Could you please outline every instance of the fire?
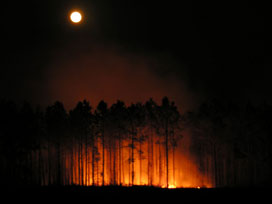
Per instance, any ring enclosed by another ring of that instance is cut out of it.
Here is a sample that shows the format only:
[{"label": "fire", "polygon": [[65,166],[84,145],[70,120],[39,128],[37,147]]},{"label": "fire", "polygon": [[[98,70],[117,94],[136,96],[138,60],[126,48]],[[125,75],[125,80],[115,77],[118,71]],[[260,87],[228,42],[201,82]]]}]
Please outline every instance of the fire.
[{"label": "fire", "polygon": [[175,189],[177,187],[174,185],[169,185],[168,188],[171,189]]},{"label": "fire", "polygon": [[[66,157],[66,169],[67,181],[66,185],[73,184],[77,185],[90,186],[94,185],[97,186],[111,185],[132,186],[136,185],[143,186],[154,186],[171,189],[182,188],[193,188],[200,189],[200,186],[212,187],[209,177],[200,173],[193,159],[189,154],[185,154],[181,145],[181,150],[177,149],[174,153],[171,149],[168,160],[169,165],[168,170],[168,184],[167,181],[167,173],[166,158],[164,154],[164,150],[160,144],[155,144],[155,136],[153,141],[141,144],[142,154],[135,150],[134,162],[131,162],[132,149],[129,145],[129,141],[123,141],[116,147],[124,147],[117,151],[115,153],[113,149],[104,149],[104,168],[103,166],[103,154],[101,142],[97,142],[96,151],[100,152],[100,156],[102,159],[96,159],[91,148],[85,149],[84,145],[80,151],[73,151],[73,157]],[[160,138],[156,138],[157,142]],[[76,147],[75,150],[79,150]]]},{"label": "fire", "polygon": [[[197,162],[188,150],[189,146],[185,140],[179,141],[176,148],[169,146],[167,159],[164,138],[152,132],[148,132],[151,136],[142,142],[136,141],[131,146],[131,138],[121,140],[115,135],[117,141],[113,141],[113,137],[108,136],[103,150],[103,144],[102,137],[97,137],[95,142],[91,146],[83,145],[78,142],[73,145],[73,152],[69,149],[63,149],[65,160],[63,171],[65,172],[64,185],[99,186],[115,185],[124,186],[153,186],[170,189],[183,188],[191,188],[200,189],[200,186],[212,187],[212,183],[211,176],[205,172],[200,172],[198,167]],[[51,180],[55,178],[51,174]],[[134,137],[140,137],[138,134]],[[48,153],[46,149],[44,154]],[[48,177],[45,181],[49,181]]]},{"label": "fire", "polygon": [[174,189],[178,187],[175,185],[171,185],[173,184],[169,185],[168,188],[166,185],[162,185],[161,188],[163,188]]}]

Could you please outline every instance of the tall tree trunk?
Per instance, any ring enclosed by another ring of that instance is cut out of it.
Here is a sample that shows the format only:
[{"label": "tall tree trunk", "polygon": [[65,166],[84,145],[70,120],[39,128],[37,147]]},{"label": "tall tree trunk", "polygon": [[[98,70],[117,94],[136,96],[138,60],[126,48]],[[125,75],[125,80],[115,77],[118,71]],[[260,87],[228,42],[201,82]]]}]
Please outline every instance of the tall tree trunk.
[{"label": "tall tree trunk", "polygon": [[112,177],[113,179],[112,174],[112,143],[110,142],[112,142],[110,138],[109,145],[109,180],[111,185],[113,184]]},{"label": "tall tree trunk", "polygon": [[122,160],[121,151],[121,136],[119,131],[118,135],[119,145],[118,144],[119,149],[118,150],[119,154],[118,158],[119,156],[119,185],[121,185],[121,177],[122,171],[121,166],[122,168],[121,164]]},{"label": "tall tree trunk", "polygon": [[162,181],[161,183],[162,177],[162,163],[161,148],[161,144],[159,141],[159,184],[162,185]]},{"label": "tall tree trunk", "polygon": [[66,161],[67,163],[66,158],[66,151],[64,150],[62,150],[62,162],[61,166],[62,164],[62,168],[61,175],[62,181],[61,185],[67,185],[67,176]]},{"label": "tall tree trunk", "polygon": [[[72,145],[71,150],[71,159],[70,164],[71,162],[71,168],[70,166],[71,170],[70,168],[71,179],[71,183],[69,183],[73,185],[74,183],[74,177],[73,173],[74,163],[74,153],[73,148],[74,148]],[[72,144],[74,144],[73,137],[72,139]]]},{"label": "tall tree trunk", "polygon": [[44,165],[43,166],[44,163],[42,155],[42,150],[40,145],[39,150],[39,173],[41,177],[41,181],[40,185],[42,186],[46,184],[45,177],[44,167],[43,169]]},{"label": "tall tree trunk", "polygon": [[113,145],[113,184],[116,185],[116,149],[115,144],[115,140],[114,138]]},{"label": "tall tree trunk", "polygon": [[85,138],[85,185],[88,185],[88,136],[86,133]]},{"label": "tall tree trunk", "polygon": [[148,150],[147,148],[148,156],[148,169],[147,167],[148,174],[147,172],[148,186],[152,185],[149,183],[151,183],[150,181],[151,175],[150,177],[151,171],[151,144],[150,140],[151,140],[149,135],[148,140],[148,148],[147,146]]},{"label": "tall tree trunk", "polygon": [[94,137],[92,143],[93,143],[92,146],[93,144],[92,153],[92,184],[94,187],[95,183],[95,172],[94,174],[95,170],[95,147],[96,149],[95,144]]},{"label": "tall tree trunk", "polygon": [[96,185],[99,185],[99,161],[100,160],[96,159]]},{"label": "tall tree trunk", "polygon": [[175,139],[175,134],[173,129],[172,140],[173,141],[172,148],[172,152],[173,150],[172,155],[173,153],[172,158],[173,156],[172,160],[172,164],[173,172],[172,171],[173,175],[173,185],[176,185],[175,170],[175,149],[176,147],[174,143],[176,142]]},{"label": "tall tree trunk", "polygon": [[84,183],[84,165],[83,154],[84,156],[83,147],[83,139],[81,136],[81,184],[83,187]]},{"label": "tall tree trunk", "polygon": [[30,151],[29,155],[30,169],[29,182],[28,180],[29,184],[33,184],[33,172],[32,174],[33,170],[33,162],[32,155],[32,151]]},{"label": "tall tree trunk", "polygon": [[124,169],[125,162],[123,160],[123,151],[121,151],[121,162],[122,176],[122,181],[124,184],[125,180],[125,167]]},{"label": "tall tree trunk", "polygon": [[151,171],[150,175],[151,175],[150,185],[153,185],[154,173],[154,153],[153,138],[153,133],[151,129],[151,137],[150,135],[151,139],[151,165],[150,170],[151,168],[150,172]]},{"label": "tall tree trunk", "polygon": [[140,179],[140,183],[139,184],[141,185],[142,178],[141,180],[142,176],[142,143],[141,145],[142,141],[140,139],[139,146],[139,158],[140,162],[139,160],[140,163],[139,168],[140,172],[139,173]]},{"label": "tall tree trunk", "polygon": [[173,185],[176,185],[175,172],[175,147],[173,147],[173,156],[172,160],[173,164],[172,162],[173,166]]},{"label": "tall tree trunk", "polygon": [[104,122],[103,120],[102,135],[102,186],[106,185],[105,184],[104,181],[105,183],[105,142],[104,127]]},{"label": "tall tree trunk", "polygon": [[[132,163],[131,165],[131,160],[130,156],[129,157],[129,164],[128,169],[129,167],[128,171],[129,177],[129,186],[131,186],[131,180],[132,182],[131,175],[131,167]],[[129,150],[129,155],[130,155],[131,155],[131,153],[132,149],[130,147]]]},{"label": "tall tree trunk", "polygon": [[48,160],[48,185],[51,185],[51,158],[50,151],[51,153],[50,144],[50,140],[48,135],[48,146],[47,150],[49,150],[47,152],[48,156],[47,154],[48,158],[47,157]]},{"label": "tall tree trunk", "polygon": [[134,157],[134,129],[132,126],[132,130],[131,145],[132,152],[131,155],[132,169],[132,173],[131,171],[132,175],[132,185],[134,185],[135,172]]},{"label": "tall tree trunk", "polygon": [[214,183],[216,188],[218,184],[217,175],[218,171],[217,173],[218,170],[217,165],[217,160],[216,149],[216,145],[214,142],[212,146],[213,146],[213,153],[214,167]]},{"label": "tall tree trunk", "polygon": [[80,161],[81,157],[81,138],[78,145],[79,150],[78,151],[78,184],[81,185],[81,159]]},{"label": "tall tree trunk", "polygon": [[38,183],[41,187],[42,186],[43,176],[42,168],[40,167],[42,167],[41,156],[41,150],[39,146],[38,153],[38,178],[39,176]]},{"label": "tall tree trunk", "polygon": [[166,186],[168,189],[169,181],[169,173],[168,158],[169,160],[168,155],[168,120],[166,121],[165,134],[165,149],[166,153],[165,151],[166,155]]},{"label": "tall tree trunk", "polygon": [[60,142],[58,138],[57,145],[57,185],[60,185],[61,183],[61,161],[60,146]]}]

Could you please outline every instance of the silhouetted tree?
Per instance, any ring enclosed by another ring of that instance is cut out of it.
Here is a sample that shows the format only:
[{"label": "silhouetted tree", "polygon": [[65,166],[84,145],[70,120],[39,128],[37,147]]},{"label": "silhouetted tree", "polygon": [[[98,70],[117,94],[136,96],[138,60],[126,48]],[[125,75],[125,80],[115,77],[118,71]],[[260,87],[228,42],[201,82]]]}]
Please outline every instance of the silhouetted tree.
[{"label": "silhouetted tree", "polygon": [[111,106],[110,111],[110,118],[111,124],[110,128],[114,135],[116,135],[116,137],[115,137],[118,141],[118,158],[119,164],[118,162],[119,174],[118,176],[119,180],[119,185],[121,185],[122,178],[122,174],[124,171],[124,167],[122,167],[123,159],[122,154],[123,144],[122,144],[126,134],[127,134],[127,129],[126,131],[127,125],[128,113],[125,106],[124,102],[118,100],[116,103]]},{"label": "silhouetted tree", "polygon": [[131,155],[129,159],[129,161],[132,165],[131,178],[132,183],[130,184],[134,185],[135,173],[135,155],[136,143],[138,139],[137,137],[138,133],[138,129],[141,128],[144,123],[144,112],[142,104],[138,103],[137,104],[133,104],[130,106],[129,106],[127,110],[128,110],[129,128],[128,130],[131,136],[131,142],[129,145],[129,146],[131,149]]},{"label": "silhouetted tree", "polygon": [[153,145],[154,143],[153,139],[153,135],[156,129],[158,122],[157,114],[156,112],[158,109],[158,105],[151,99],[145,103],[145,110],[146,120],[146,124],[148,128],[148,184],[151,185],[153,184],[154,176],[154,149]]},{"label": "silhouetted tree", "polygon": [[[91,127],[91,122],[92,124],[93,117],[91,113],[91,109],[92,109],[88,102],[85,99],[83,102],[79,102],[76,107],[72,110],[70,112],[70,118],[73,129],[78,138],[79,147],[78,158],[78,169],[80,184],[83,185],[87,183],[87,175],[85,175],[85,183],[84,180],[84,161],[83,157],[84,153],[83,146],[85,142],[85,162],[89,161],[88,160],[88,138],[90,138],[92,147],[92,181],[94,186],[94,173],[95,158],[97,153],[95,143],[95,134],[93,134]],[[85,170],[86,174],[88,172],[87,168],[89,164],[85,164]]]},{"label": "silhouetted tree", "polygon": [[108,109],[107,105],[102,99],[98,105],[95,113],[97,118],[98,116],[99,130],[101,134],[102,142],[102,184],[104,187],[105,181],[105,128],[107,121],[106,121],[108,117],[109,112]]},{"label": "silhouetted tree", "polygon": [[160,134],[163,134],[165,138],[164,141],[165,149],[166,169],[166,185],[168,188],[169,182],[169,135],[171,128],[174,129],[177,125],[179,121],[179,114],[177,110],[177,108],[173,102],[170,103],[169,99],[166,97],[165,96],[162,100],[162,105],[160,106],[158,110],[159,118],[159,123],[158,127],[159,131],[162,130],[162,133]]},{"label": "silhouetted tree", "polygon": [[51,142],[55,145],[56,153],[56,177],[55,184],[61,185],[60,184],[62,183],[61,176],[62,161],[61,154],[62,154],[61,149],[61,142],[66,133],[68,121],[68,116],[64,107],[62,103],[57,101],[54,105],[48,107],[45,114],[47,129],[48,138],[48,150],[49,156],[48,154],[49,168],[49,184],[51,184],[51,179],[52,181],[51,174],[51,162],[52,156],[50,150],[50,142]]}]

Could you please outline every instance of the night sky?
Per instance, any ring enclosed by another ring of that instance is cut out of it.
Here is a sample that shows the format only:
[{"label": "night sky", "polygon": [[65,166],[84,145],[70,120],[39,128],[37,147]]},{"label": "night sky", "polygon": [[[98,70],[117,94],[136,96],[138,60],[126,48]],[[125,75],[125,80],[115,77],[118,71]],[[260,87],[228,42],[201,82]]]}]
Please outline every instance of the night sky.
[{"label": "night sky", "polygon": [[[270,90],[272,83],[270,78],[271,72],[271,60],[268,52],[271,35],[270,29],[271,25],[269,6],[255,1],[244,1],[240,3],[202,1],[203,2],[185,1],[84,0],[71,0],[19,1],[1,1],[1,46],[0,97],[17,101],[28,101],[35,104],[47,105],[59,100],[63,102],[67,108],[72,108],[76,102],[85,98],[95,105],[102,99],[110,103],[120,99],[128,103],[147,100],[151,97],[157,100],[166,95],[177,102],[178,106],[184,109],[192,108],[196,105],[208,99],[217,98],[232,100],[237,102],[251,100],[259,103],[265,101],[271,102]],[[77,9],[83,12],[83,22],[78,25],[74,25],[69,22],[69,11]]]}]

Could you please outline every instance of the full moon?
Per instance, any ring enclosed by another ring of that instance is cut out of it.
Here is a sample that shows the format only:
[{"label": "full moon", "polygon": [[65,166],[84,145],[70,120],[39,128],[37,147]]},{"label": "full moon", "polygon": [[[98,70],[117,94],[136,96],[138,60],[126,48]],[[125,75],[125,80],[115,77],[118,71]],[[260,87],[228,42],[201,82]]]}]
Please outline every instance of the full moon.
[{"label": "full moon", "polygon": [[79,23],[82,19],[82,16],[79,12],[75,11],[76,12],[72,12],[70,16],[71,21],[75,23]]}]

